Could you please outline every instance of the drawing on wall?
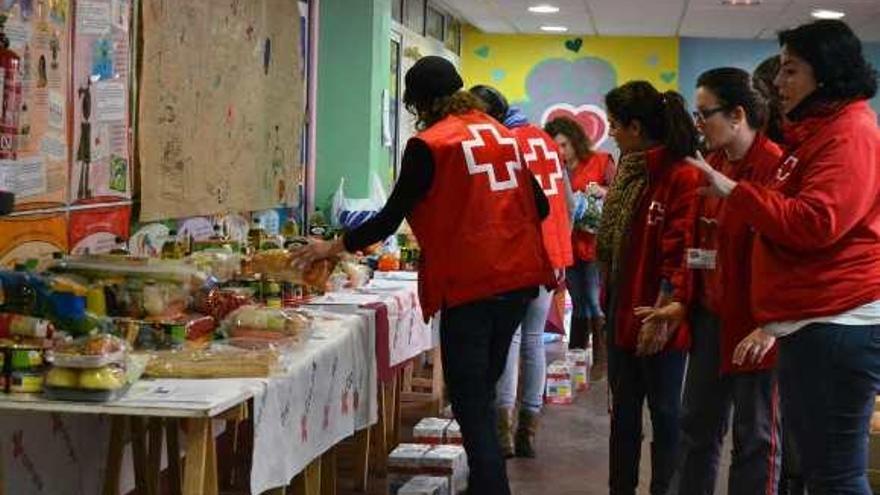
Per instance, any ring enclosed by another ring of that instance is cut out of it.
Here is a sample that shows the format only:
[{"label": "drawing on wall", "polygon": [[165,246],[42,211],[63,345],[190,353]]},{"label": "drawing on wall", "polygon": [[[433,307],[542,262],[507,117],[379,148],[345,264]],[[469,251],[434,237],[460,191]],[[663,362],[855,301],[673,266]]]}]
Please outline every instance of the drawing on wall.
[{"label": "drawing on wall", "polygon": [[130,206],[111,207],[71,211],[69,221],[69,246],[72,254],[97,254],[106,253],[117,247],[117,238],[128,238],[130,224],[131,210]]},{"label": "drawing on wall", "polygon": [[[263,0],[248,2],[179,2],[171,0],[146,0],[143,4],[144,24],[143,58],[151,70],[143,73],[139,113],[139,135],[142,188],[142,220],[265,209],[296,203],[299,191],[296,186],[300,168],[299,154],[303,106],[300,51],[296,49],[299,38],[299,11],[297,3],[283,0]],[[215,55],[207,61],[201,54],[209,48]]]},{"label": "drawing on wall", "polygon": [[68,242],[67,235],[67,221],[64,213],[27,216],[0,219],[0,247],[0,267],[10,269],[17,263],[24,263],[32,259],[37,260],[41,265],[51,261],[53,253],[67,251]]}]

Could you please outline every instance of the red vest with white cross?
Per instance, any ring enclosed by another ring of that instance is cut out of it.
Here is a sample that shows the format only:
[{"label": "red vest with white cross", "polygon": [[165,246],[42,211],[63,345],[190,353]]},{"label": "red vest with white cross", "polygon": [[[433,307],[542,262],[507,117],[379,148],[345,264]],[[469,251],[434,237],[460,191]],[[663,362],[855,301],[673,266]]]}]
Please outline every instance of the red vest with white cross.
[{"label": "red vest with white cross", "polygon": [[510,129],[517,138],[524,162],[536,178],[548,199],[550,207],[550,214],[542,223],[542,232],[545,246],[553,268],[563,269],[573,264],[571,236],[571,226],[565,194],[565,185],[562,165],[557,145],[549,135],[536,126],[530,124]]},{"label": "red vest with white cross", "polygon": [[443,307],[453,307],[519,289],[553,284],[555,279],[542,239],[540,223],[531,183],[531,173],[524,168],[516,139],[511,132],[483,113],[475,111],[464,114],[448,116],[415,137],[427,143],[434,161],[434,174],[430,190],[407,218],[423,252],[419,268],[419,292],[424,315],[427,319]]}]

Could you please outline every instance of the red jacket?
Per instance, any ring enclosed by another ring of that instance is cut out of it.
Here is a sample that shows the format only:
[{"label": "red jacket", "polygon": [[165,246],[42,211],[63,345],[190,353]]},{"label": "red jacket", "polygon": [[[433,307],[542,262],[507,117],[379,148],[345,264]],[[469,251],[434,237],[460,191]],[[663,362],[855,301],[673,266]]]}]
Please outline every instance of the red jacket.
[{"label": "red jacket", "polygon": [[[615,326],[613,330],[616,345],[624,350],[635,351],[641,322],[632,312],[639,306],[655,306],[663,278],[672,283],[674,300],[685,303],[689,293],[689,279],[685,264],[685,254],[692,234],[698,200],[697,191],[703,177],[699,170],[683,161],[674,161],[668,157],[664,146],[648,150],[647,161],[649,180],[632,220],[630,238],[622,259],[619,277],[610,284],[614,299]],[[685,320],[669,340],[665,350],[684,350],[690,346],[689,326]]]},{"label": "red jacket", "polygon": [[880,299],[880,134],[876,115],[865,100],[848,104],[829,115],[799,121],[786,130],[788,153],[778,166],[773,186],[768,187],[742,180],[727,200],[731,209],[741,211],[743,216],[759,234],[753,248],[752,275],[752,304],[756,320],[760,324],[836,315]]},{"label": "red jacket", "polygon": [[[735,348],[748,334],[758,327],[751,310],[750,302],[752,245],[754,236],[741,211],[729,207],[726,201],[715,197],[703,197],[695,226],[694,249],[713,250],[717,253],[715,269],[694,269],[696,297],[705,307],[718,316],[721,322],[721,339],[720,352],[722,373],[741,372],[770,369],[775,365],[776,351],[775,346],[757,366],[735,366],[732,359]],[[747,154],[741,160],[730,162],[723,151],[714,153],[708,157],[708,162],[717,170],[734,180],[747,180],[759,184],[771,183],[782,154],[781,149],[762,134],[758,134]]]},{"label": "red jacket", "polygon": [[536,126],[530,124],[509,129],[517,138],[524,162],[537,179],[549,201],[550,209],[549,215],[542,223],[542,231],[544,243],[553,268],[563,269],[573,264],[571,237],[571,227],[565,193],[565,187],[562,166],[557,145],[549,135]]},{"label": "red jacket", "polygon": [[428,145],[435,165],[432,187],[407,218],[422,250],[419,272],[420,299],[425,317],[429,318],[441,308],[456,306],[518,289],[555,284],[555,278],[543,245],[537,208],[535,204],[531,173],[523,167],[516,140],[512,133],[485,114],[475,111],[460,115],[451,115],[416,136]]},{"label": "red jacket", "polygon": [[[592,182],[606,188],[609,187],[614,177],[616,169],[613,159],[609,153],[594,151],[588,157],[577,164],[571,173],[571,187],[574,192],[584,192]],[[574,229],[572,233],[572,240],[574,255],[576,259],[589,262],[596,260],[596,238],[594,234],[585,231]]]}]

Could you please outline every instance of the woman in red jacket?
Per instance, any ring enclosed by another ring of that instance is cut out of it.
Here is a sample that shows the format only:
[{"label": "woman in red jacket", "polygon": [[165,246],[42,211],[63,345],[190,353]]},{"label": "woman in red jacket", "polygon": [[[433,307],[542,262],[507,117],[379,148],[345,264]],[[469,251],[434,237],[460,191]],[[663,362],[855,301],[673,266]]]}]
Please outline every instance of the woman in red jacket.
[{"label": "woman in red jacket", "polygon": [[647,399],[652,421],[651,461],[652,465],[651,495],[666,494],[677,462],[680,398],[689,336],[686,323],[681,321],[688,290],[687,272],[684,265],[688,237],[693,229],[701,172],[684,161],[697,150],[697,134],[682,97],[674,92],[659,93],[649,82],[634,81],[612,90],[605,98],[610,117],[611,132],[622,153],[617,176],[608,195],[598,237],[598,254],[608,281],[606,307],[609,350],[608,371],[612,397],[610,452],[610,494],[629,495],[637,491],[642,435],[643,402]]},{"label": "woman in red jacket", "polygon": [[[728,480],[728,493],[775,495],[780,471],[780,419],[775,371],[776,356],[773,338],[758,330],[750,308],[751,249],[753,234],[738,210],[730,209],[723,199],[702,198],[687,264],[695,282],[690,316],[692,339],[683,401],[681,466],[679,492],[683,494],[714,494],[722,444],[730,426],[731,409],[733,413],[733,458]],[[715,169],[737,179],[763,184],[772,182],[782,151],[761,132],[768,114],[766,101],[753,86],[749,73],[738,68],[719,68],[703,73],[697,80],[695,120],[711,151],[708,161]],[[743,356],[747,347],[753,351]]]},{"label": "woman in red jacket", "polygon": [[[566,270],[566,281],[573,305],[569,348],[586,349],[588,342],[588,335],[592,335],[594,365],[591,371],[592,381],[604,378],[607,365],[605,340],[602,334],[605,316],[600,305],[601,282],[596,261],[596,246],[595,229],[582,222],[576,222],[572,231],[572,247],[575,263]],[[616,167],[610,154],[593,150],[590,142],[579,123],[569,118],[561,117],[545,123],[545,131],[553,137],[562,152],[572,191],[576,193],[593,194],[603,199],[614,177]]]},{"label": "woman in red jacket", "polygon": [[[781,69],[776,81],[788,122],[784,129],[787,149],[770,186],[748,180],[735,180],[697,160],[693,161],[709,176],[713,194],[726,198],[728,208],[736,210],[758,235],[753,249],[751,298],[755,320],[765,332],[779,338],[779,378],[784,421],[789,424],[800,459],[809,494],[871,494],[866,476],[869,423],[880,382],[880,128],[867,100],[877,94],[877,75],[865,60],[860,42],[847,25],[838,21],[819,21],[780,33]],[[744,351],[753,355],[760,348],[755,343]]]}]

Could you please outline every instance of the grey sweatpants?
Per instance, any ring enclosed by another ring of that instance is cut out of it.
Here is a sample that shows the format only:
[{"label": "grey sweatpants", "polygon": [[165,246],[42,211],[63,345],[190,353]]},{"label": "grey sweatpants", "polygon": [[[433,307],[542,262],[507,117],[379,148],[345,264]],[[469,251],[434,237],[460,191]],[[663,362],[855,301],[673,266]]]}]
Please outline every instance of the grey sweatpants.
[{"label": "grey sweatpants", "polygon": [[679,470],[679,495],[710,495],[714,492],[723,442],[730,427],[731,410],[733,414],[733,448],[728,487],[728,495],[776,495],[781,464],[781,423],[776,374],[773,370],[720,375],[720,323],[715,315],[698,306],[691,315],[693,341],[688,363],[682,410],[681,463]]}]

